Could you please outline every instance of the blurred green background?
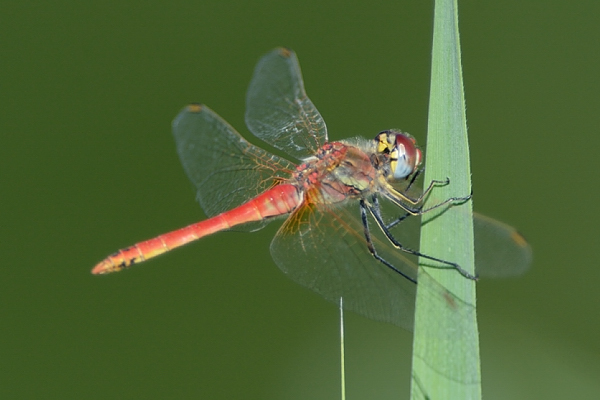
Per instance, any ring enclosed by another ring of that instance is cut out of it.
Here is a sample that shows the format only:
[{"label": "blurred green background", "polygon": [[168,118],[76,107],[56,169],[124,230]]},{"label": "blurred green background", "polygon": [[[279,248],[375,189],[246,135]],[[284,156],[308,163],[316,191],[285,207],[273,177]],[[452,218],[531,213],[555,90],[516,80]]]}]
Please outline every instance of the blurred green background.
[{"label": "blurred green background", "polygon": [[[0,308],[0,398],[82,398],[339,399],[338,309],[285,278],[271,260],[268,247],[278,223],[254,234],[221,233],[122,274],[105,277],[91,276],[90,268],[112,251],[204,218],[178,160],[169,125],[174,116],[188,102],[205,102],[244,134],[244,95],[257,58],[277,45],[292,47],[299,55],[308,93],[325,118],[332,140],[361,135],[369,138],[386,128],[402,128],[425,142],[429,85],[433,2],[325,2],[315,0],[292,2],[263,1],[145,2],[4,2],[0,19],[0,186],[2,190]],[[600,395],[600,319],[598,287],[598,178],[600,63],[599,2],[507,2],[460,2],[460,14],[464,75],[471,146],[476,210],[518,226],[534,247],[534,268],[521,279],[481,282],[477,285],[485,399],[596,398]],[[407,398],[409,393],[411,333],[354,315],[347,315],[347,387],[349,399]]]}]

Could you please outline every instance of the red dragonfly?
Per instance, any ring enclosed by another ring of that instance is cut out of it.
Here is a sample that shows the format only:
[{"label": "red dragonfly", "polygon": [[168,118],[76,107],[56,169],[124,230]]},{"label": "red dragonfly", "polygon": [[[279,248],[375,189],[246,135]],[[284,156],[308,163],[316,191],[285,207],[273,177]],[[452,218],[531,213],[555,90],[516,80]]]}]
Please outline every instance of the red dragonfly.
[{"label": "red dragonfly", "polygon": [[[271,254],[279,268],[292,279],[336,303],[343,297],[345,308],[374,319],[388,322],[410,329],[412,325],[417,277],[416,256],[424,257],[443,267],[454,269],[467,278],[475,279],[457,264],[416,252],[420,218],[414,217],[439,207],[468,201],[470,197],[448,199],[428,208],[423,207],[423,199],[438,186],[448,184],[448,180],[432,181],[421,191],[415,183],[423,156],[414,139],[408,134],[392,130],[382,131],[372,141],[360,138],[329,142],[325,122],[305,92],[297,57],[290,49],[278,48],[263,57],[256,67],[247,95],[246,123],[251,132],[258,138],[300,162],[296,164],[249,143],[232,127],[206,106],[197,104],[188,105],[173,121],[173,130],[178,152],[185,171],[197,189],[197,198],[209,219],[137,244],[114,253],[93,268],[92,273],[101,274],[118,271],[208,235],[228,229],[257,230],[276,217],[288,216],[271,243]],[[522,272],[530,263],[530,249],[526,241],[512,228],[486,217],[475,216],[478,273],[493,275],[510,275]],[[396,217],[386,221],[384,216],[391,212]],[[499,258],[498,251],[506,255]]]}]

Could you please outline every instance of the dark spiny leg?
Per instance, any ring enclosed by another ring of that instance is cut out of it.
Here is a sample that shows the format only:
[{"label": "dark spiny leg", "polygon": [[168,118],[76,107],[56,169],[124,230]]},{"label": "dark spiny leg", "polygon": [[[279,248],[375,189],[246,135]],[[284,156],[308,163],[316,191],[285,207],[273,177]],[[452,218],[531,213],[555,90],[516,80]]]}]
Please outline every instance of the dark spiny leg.
[{"label": "dark spiny leg", "polygon": [[[423,206],[417,207],[412,207],[407,205],[398,199],[396,194],[390,193],[384,193],[384,196],[397,205],[412,215],[421,215],[438,208],[450,203],[454,203],[461,204],[471,199],[472,197],[472,193],[467,196],[461,197],[451,197],[426,209],[423,209]],[[405,198],[407,196],[401,195]]]},{"label": "dark spiny leg", "polygon": [[406,191],[408,191],[412,186],[416,180],[425,170],[425,168],[420,168],[422,169],[418,169],[413,175],[412,178],[409,183],[405,190]]},{"label": "dark spiny leg", "polygon": [[[372,207],[368,206],[361,199],[361,212],[366,214],[364,208],[369,207],[370,214],[373,216],[379,227],[391,243],[398,249],[407,253],[427,259],[445,264],[455,269],[466,278],[473,280],[477,280],[477,277],[471,274],[455,263],[447,261],[441,259],[426,255],[415,250],[409,249],[405,247],[395,239],[386,226],[379,213],[372,209]],[[363,223],[365,226],[366,215],[363,215]]]},{"label": "dark spiny leg", "polygon": [[[364,229],[364,233],[369,251],[374,258],[395,272],[398,273],[410,281],[416,284],[417,280],[409,276],[399,270],[387,261],[377,254],[376,250],[371,239],[368,223],[367,212],[367,207],[364,200],[360,200],[361,218],[363,225]],[[371,211],[372,213],[376,211]]]},{"label": "dark spiny leg", "polygon": [[[388,224],[386,226],[387,230],[392,228],[401,222],[408,217],[413,215],[407,212],[403,215],[399,217],[395,220]],[[383,220],[380,207],[379,202],[377,195],[372,195],[371,202],[373,206],[373,208],[377,213],[382,220]]]}]

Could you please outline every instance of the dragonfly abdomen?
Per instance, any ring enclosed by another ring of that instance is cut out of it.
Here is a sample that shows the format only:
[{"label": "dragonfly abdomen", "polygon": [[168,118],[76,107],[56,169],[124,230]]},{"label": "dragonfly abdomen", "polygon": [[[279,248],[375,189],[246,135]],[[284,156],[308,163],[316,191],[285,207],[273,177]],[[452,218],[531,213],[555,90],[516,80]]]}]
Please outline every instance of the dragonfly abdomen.
[{"label": "dragonfly abdomen", "polygon": [[280,184],[245,203],[231,210],[218,215],[214,217],[136,244],[127,248],[118,251],[97,264],[92,271],[93,274],[103,274],[120,271],[130,266],[157,256],[173,249],[179,247],[208,235],[248,222],[260,221],[266,218],[287,214],[294,210],[300,203],[302,198],[296,186],[289,184]]}]

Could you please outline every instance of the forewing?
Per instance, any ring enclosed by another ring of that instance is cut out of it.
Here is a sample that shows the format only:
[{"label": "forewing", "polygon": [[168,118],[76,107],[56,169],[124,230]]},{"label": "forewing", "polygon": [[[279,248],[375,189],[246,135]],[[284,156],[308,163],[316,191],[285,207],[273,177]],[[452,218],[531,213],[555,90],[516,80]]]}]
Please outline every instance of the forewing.
[{"label": "forewing", "polygon": [[[497,278],[519,276],[528,270],[532,260],[532,250],[524,237],[513,227],[487,216],[477,213],[473,213],[474,223],[475,251],[475,261],[476,273],[482,278]],[[408,238],[412,247],[419,235],[419,226],[415,225],[415,221],[420,221],[419,217],[409,217],[391,230],[394,236],[403,243]],[[412,198],[418,198],[422,192],[419,181],[406,190],[409,181],[403,181],[394,183],[394,189],[407,194]],[[404,213],[396,207],[396,215],[389,212],[391,207],[387,206],[387,216],[386,221],[390,222]],[[436,199],[429,202],[430,205],[444,200]],[[383,203],[382,209],[385,214],[387,204]]]},{"label": "forewing", "polygon": [[[532,249],[523,237],[515,228],[491,218],[474,212],[475,267],[477,275],[482,278],[496,278],[513,277],[523,274],[530,266],[532,258]],[[418,249],[420,229],[420,218],[416,216],[410,216],[391,229],[392,234],[402,244],[413,249]],[[390,209],[390,207],[382,207],[383,212]],[[391,222],[393,218],[387,218],[384,220]],[[427,254],[435,258],[435,254]],[[405,215],[400,210],[399,215]],[[388,211],[387,216],[392,216]]]},{"label": "forewing", "polygon": [[[474,212],[475,267],[477,275],[482,278],[496,278],[513,277],[523,274],[530,266],[532,259],[532,253],[531,248],[525,239],[515,228],[491,218]],[[420,229],[420,217],[410,216],[390,230],[397,240],[410,248],[418,249],[418,245]],[[435,254],[427,254],[435,258]],[[392,221],[388,217],[385,221]]]},{"label": "forewing", "polygon": [[[359,204],[353,203],[345,207],[338,207],[331,209],[307,205],[296,210],[279,230],[271,245],[271,253],[276,263],[285,274],[298,283],[316,292],[331,302],[339,304],[339,298],[343,297],[344,308],[353,311],[369,318],[394,324],[410,330],[413,325],[416,284],[375,260],[368,250],[360,218]],[[371,231],[373,235],[372,240],[379,254],[403,272],[416,279],[417,268],[413,261],[391,246],[379,232],[377,227],[373,225]]]},{"label": "forewing", "polygon": [[249,143],[233,128],[213,111],[204,105],[192,104],[183,109],[175,119],[172,126],[179,156],[187,175],[197,189],[197,198],[206,214],[210,217],[238,206],[268,189],[289,176],[296,169],[294,164]]},{"label": "forewing", "polygon": [[327,130],[324,120],[305,92],[299,64],[294,52],[284,48],[277,48],[261,58],[256,67],[248,91],[246,101],[246,123],[250,131],[256,136],[276,148],[286,152],[299,160],[314,155],[321,146],[327,142]]},{"label": "forewing", "polygon": [[530,246],[525,239],[515,228],[486,216],[474,212],[475,254],[475,260],[476,272],[482,277],[498,278],[516,276],[524,273],[530,266],[532,259],[532,251]]},{"label": "forewing", "polygon": [[[333,207],[306,205],[297,209],[285,222],[271,244],[271,253],[278,267],[294,281],[316,292],[329,301],[338,304],[341,296],[344,300],[344,308],[353,311],[371,319],[387,322],[411,330],[413,326],[416,285],[404,277],[373,258],[368,249],[360,216],[359,206],[354,202],[342,207]],[[485,235],[476,239],[476,251],[481,253],[476,257],[482,276],[495,277],[516,275],[523,272],[530,263],[530,251],[528,245],[514,236],[515,230],[490,218],[475,215],[475,233]],[[416,258],[397,249],[386,239],[370,217],[369,224],[372,242],[378,254],[400,271],[414,279],[417,275]],[[437,282],[430,282],[427,286],[427,294],[436,308],[449,307],[461,316],[474,312],[473,306],[462,302]],[[394,228],[394,235],[402,244],[414,250],[413,244],[418,242],[419,217],[409,217]],[[488,249],[483,253],[482,246]],[[452,375],[448,370],[443,372]]]}]

